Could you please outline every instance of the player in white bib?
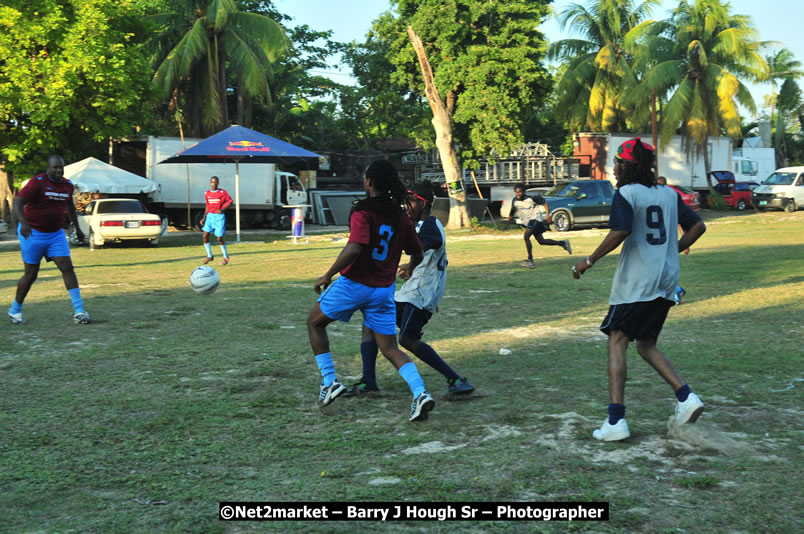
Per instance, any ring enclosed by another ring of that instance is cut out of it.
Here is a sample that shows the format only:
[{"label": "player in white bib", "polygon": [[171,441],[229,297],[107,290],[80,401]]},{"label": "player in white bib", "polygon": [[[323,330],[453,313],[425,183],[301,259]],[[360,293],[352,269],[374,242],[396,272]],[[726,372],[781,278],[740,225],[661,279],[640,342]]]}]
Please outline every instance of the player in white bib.
[{"label": "player in white bib", "polygon": [[[626,353],[629,342],[636,339],[638,352],[674,390],[677,400],[675,419],[676,424],[694,423],[705,408],[703,403],[682,379],[667,356],[657,348],[656,342],[674,300],[680,270],[678,254],[693,244],[706,230],[705,224],[695,212],[688,208],[671,188],[656,183],[654,170],[655,152],[651,146],[635,138],[621,144],[615,159],[615,173],[618,189],[613,200],[609,224],[611,231],[593,253],[573,266],[573,276],[577,279],[597,261],[623,244],[610,293],[610,308],[600,328],[608,335],[609,417],[593,435],[597,440],[614,441],[628,438],[630,433],[625,417],[624,393],[626,377]],[[678,224],[684,229],[684,235],[678,239]]]}]

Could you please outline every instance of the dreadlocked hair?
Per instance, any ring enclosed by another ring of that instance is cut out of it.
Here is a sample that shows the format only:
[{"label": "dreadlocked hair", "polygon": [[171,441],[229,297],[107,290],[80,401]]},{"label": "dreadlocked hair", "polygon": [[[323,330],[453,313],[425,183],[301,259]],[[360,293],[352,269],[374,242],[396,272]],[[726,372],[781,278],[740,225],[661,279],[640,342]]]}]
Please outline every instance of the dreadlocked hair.
[{"label": "dreadlocked hair", "polygon": [[621,174],[620,185],[625,185],[633,183],[638,183],[650,187],[657,185],[654,168],[655,166],[655,152],[646,148],[641,141],[635,144],[633,151],[636,161],[620,160],[623,167]]},{"label": "dreadlocked hair", "polygon": [[366,178],[370,179],[374,188],[378,195],[359,200],[353,203],[352,211],[365,210],[383,212],[401,213],[409,208],[409,202],[407,189],[402,182],[396,169],[389,160],[376,160],[368,166],[365,172]]}]

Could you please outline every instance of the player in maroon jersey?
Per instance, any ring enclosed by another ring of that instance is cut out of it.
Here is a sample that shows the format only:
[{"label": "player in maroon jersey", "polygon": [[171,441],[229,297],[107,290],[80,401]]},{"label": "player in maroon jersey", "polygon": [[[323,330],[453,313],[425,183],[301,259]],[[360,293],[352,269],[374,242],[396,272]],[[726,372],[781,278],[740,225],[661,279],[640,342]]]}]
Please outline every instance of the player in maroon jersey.
[{"label": "player in maroon jersey", "polygon": [[74,322],[78,324],[87,324],[91,322],[90,316],[84,309],[78,282],[71,259],[69,245],[63,230],[66,212],[75,228],[78,239],[83,241],[84,235],[78,224],[73,198],[73,184],[64,178],[64,161],[59,155],[53,155],[48,158],[48,164],[46,173],[31,178],[14,199],[13,207],[18,220],[18,234],[24,266],[24,274],[18,281],[15,299],[7,314],[13,324],[25,324],[22,309],[23,302],[38,275],[42,257],[53,262],[60,270],[74,308]]},{"label": "player in maroon jersey", "polygon": [[202,262],[206,264],[213,260],[211,245],[209,241],[209,234],[213,233],[217,238],[223,254],[222,265],[227,265],[229,261],[228,252],[223,237],[225,230],[226,219],[224,212],[232,203],[230,195],[223,189],[218,189],[219,179],[217,176],[212,176],[210,180],[211,189],[205,193],[206,208],[201,223],[203,232],[203,241],[206,252],[206,256]]},{"label": "player in maroon jersey", "polygon": [[[413,397],[409,421],[424,421],[436,403],[427,391],[415,365],[406,354],[399,349],[396,339],[395,279],[402,251],[411,256],[411,271],[423,258],[422,247],[404,207],[408,205],[407,189],[402,183],[394,166],[386,160],[377,160],[365,171],[364,182],[367,197],[355,203],[350,214],[350,234],[348,242],[328,271],[315,282],[314,290],[321,295],[307,320],[310,343],[322,376],[318,406],[326,406],[344,393],[346,389],[336,377],[326,330],[327,325],[336,320],[348,322],[354,312],[359,309],[363,314],[363,324],[373,332],[378,346],[387,359],[393,363],[412,391]],[[338,272],[341,276],[332,283],[332,277]]]}]

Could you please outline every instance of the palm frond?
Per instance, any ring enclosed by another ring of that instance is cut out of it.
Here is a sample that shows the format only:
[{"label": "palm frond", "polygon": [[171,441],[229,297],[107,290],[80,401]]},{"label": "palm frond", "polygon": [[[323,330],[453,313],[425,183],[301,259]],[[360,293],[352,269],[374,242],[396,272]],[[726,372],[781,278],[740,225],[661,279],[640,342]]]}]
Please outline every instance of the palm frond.
[{"label": "palm frond", "polygon": [[168,54],[156,70],[154,77],[155,84],[159,90],[166,94],[170,92],[181,80],[189,74],[194,65],[208,55],[208,40],[206,35],[204,19],[198,19],[192,27]]}]

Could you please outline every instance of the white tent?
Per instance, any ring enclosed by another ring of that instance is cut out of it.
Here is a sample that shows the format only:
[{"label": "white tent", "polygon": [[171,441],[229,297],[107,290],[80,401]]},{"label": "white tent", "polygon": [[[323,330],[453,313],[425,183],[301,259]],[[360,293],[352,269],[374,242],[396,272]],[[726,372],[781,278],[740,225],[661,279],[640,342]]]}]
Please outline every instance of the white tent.
[{"label": "white tent", "polygon": [[97,192],[109,194],[135,194],[152,192],[158,190],[158,185],[154,182],[119,168],[103,162],[93,157],[90,157],[64,167],[64,177],[73,182],[77,191],[81,193],[90,193]]}]

